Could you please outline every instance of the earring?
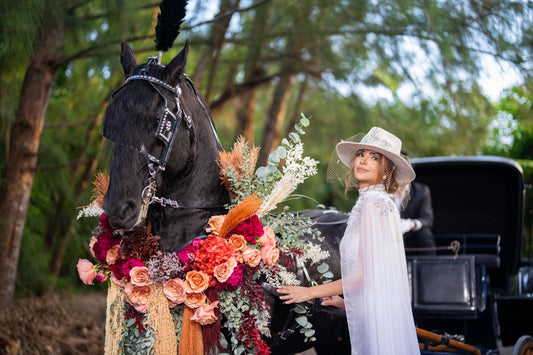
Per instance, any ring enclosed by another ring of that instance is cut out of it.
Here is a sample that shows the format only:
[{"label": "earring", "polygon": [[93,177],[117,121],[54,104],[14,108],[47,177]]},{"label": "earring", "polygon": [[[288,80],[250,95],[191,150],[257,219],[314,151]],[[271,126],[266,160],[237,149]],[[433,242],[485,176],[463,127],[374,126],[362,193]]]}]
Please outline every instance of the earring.
[{"label": "earring", "polygon": [[386,180],[387,178],[386,174],[384,177],[383,175],[383,180]]}]

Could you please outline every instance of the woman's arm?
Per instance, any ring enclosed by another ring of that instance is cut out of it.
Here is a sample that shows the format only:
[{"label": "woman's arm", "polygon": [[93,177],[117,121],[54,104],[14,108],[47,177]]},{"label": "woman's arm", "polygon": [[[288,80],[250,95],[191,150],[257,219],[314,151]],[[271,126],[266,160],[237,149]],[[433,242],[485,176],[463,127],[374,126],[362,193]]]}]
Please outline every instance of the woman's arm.
[{"label": "woman's arm", "polygon": [[343,293],[342,283],[341,279],[332,282],[311,287],[291,286],[280,286],[277,290],[277,292],[283,294],[280,299],[285,301],[286,304],[299,303],[305,302],[316,298],[320,298],[324,297],[329,296],[339,295]]}]

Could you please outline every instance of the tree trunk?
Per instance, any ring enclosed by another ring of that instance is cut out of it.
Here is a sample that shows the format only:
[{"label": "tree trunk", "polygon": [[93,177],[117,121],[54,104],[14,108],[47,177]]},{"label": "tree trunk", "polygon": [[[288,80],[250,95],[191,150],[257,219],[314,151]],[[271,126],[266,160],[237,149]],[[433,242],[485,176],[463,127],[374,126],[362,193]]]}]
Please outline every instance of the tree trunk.
[{"label": "tree trunk", "polygon": [[268,161],[268,157],[272,151],[279,143],[283,124],[287,109],[288,103],[290,96],[293,79],[293,75],[285,75],[281,76],[274,92],[272,102],[267,115],[264,128],[262,141],[257,166],[264,166]]},{"label": "tree trunk", "polygon": [[16,274],[22,236],[30,200],[31,191],[34,179],[38,151],[47,107],[53,85],[61,58],[61,48],[64,42],[64,28],[63,23],[46,12],[42,19],[41,30],[33,58],[26,71],[18,107],[10,139],[10,147],[0,193],[0,267],[1,271],[0,276],[0,310],[8,307],[14,297]]},{"label": "tree trunk", "polygon": [[254,121],[256,102],[255,89],[251,89],[243,94],[240,101],[240,105],[236,113],[238,125],[237,130],[237,135],[243,135],[247,142],[254,143]]},{"label": "tree trunk", "polygon": [[[213,61],[218,62],[219,52],[225,42],[225,35],[228,29],[234,11],[239,8],[240,0],[223,0],[220,4],[220,9],[217,16],[221,16],[215,23],[211,32],[209,43],[203,54],[199,58],[194,73],[190,76],[194,83],[195,82],[199,83],[208,68],[209,64],[213,65]],[[209,102],[209,93],[211,90],[211,81],[208,85],[207,93],[204,94],[206,101]]]}]

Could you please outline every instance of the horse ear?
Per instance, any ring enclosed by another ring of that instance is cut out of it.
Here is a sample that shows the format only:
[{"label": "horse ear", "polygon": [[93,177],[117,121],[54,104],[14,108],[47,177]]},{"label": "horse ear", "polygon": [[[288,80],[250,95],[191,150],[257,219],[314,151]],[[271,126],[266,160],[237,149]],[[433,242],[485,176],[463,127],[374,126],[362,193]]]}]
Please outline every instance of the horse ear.
[{"label": "horse ear", "polygon": [[130,46],[126,43],[122,42],[121,45],[121,50],[120,61],[124,71],[125,75],[125,77],[129,77],[137,66],[137,62],[134,54]]},{"label": "horse ear", "polygon": [[188,55],[189,47],[189,42],[190,41],[186,40],[184,47],[179,54],[175,56],[173,60],[165,67],[163,74],[163,80],[172,85],[176,85],[178,82],[178,78],[180,74],[184,72],[185,67]]}]

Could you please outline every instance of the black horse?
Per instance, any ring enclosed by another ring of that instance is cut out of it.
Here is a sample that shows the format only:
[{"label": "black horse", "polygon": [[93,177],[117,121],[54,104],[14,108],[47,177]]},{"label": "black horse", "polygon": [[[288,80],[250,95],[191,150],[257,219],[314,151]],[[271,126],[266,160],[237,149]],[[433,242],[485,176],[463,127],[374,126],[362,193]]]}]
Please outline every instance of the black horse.
[{"label": "black horse", "polygon": [[[150,226],[152,234],[160,237],[160,249],[168,251],[175,251],[194,238],[204,235],[210,216],[227,213],[224,206],[231,200],[226,188],[220,184],[218,160],[221,147],[207,104],[204,99],[184,73],[188,50],[187,42],[182,51],[166,66],[159,65],[153,58],[138,66],[133,52],[127,44],[122,44],[121,61],[127,81],[114,92],[105,114],[103,134],[114,143],[109,174],[110,180],[103,207],[113,228],[127,231],[146,225]],[[348,353],[349,349],[345,317],[342,312],[317,310],[312,313],[311,320],[317,333],[317,342],[305,343],[302,335],[297,331],[291,335],[287,330],[294,327],[294,318],[277,297],[271,297],[273,315],[271,328],[273,336],[270,342],[273,354],[286,354],[299,352],[314,346],[318,352],[328,354],[333,348],[337,354]],[[323,247],[331,252],[329,263],[336,278],[340,277],[338,243],[345,227],[344,215],[311,210],[302,212],[317,222],[317,226],[326,236]],[[313,268],[309,268],[309,280],[318,280],[320,274]]]},{"label": "black horse", "polygon": [[122,44],[121,62],[126,78],[126,83],[114,92],[105,114],[103,135],[114,143],[109,174],[110,178],[109,188],[104,198],[104,209],[114,229],[130,230],[146,222],[151,226],[152,234],[159,236],[161,250],[175,250],[191,239],[204,234],[210,216],[225,213],[224,205],[230,201],[228,192],[220,183],[218,161],[221,148],[207,104],[184,72],[189,47],[187,42],[182,51],[166,66],[159,65],[153,59],[142,65],[138,65],[132,50],[127,44]]}]

